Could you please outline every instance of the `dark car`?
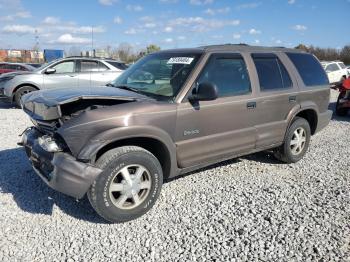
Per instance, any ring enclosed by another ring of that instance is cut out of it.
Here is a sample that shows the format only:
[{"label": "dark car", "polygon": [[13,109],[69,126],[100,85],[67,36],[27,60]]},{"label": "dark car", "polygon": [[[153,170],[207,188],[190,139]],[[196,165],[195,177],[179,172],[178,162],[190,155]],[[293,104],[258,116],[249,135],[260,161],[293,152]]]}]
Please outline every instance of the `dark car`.
[{"label": "dark car", "polygon": [[286,163],[298,162],[307,152],[311,136],[329,124],[332,113],[328,108],[330,93],[328,78],[320,63],[313,55],[295,49],[253,47],[237,45],[221,45],[187,49],[179,49],[162,51],[148,55],[130,67],[115,81],[105,88],[68,88],[35,92],[25,95],[22,100],[23,108],[35,125],[24,132],[22,143],[37,174],[52,188],[79,199],[86,194],[95,211],[108,221],[121,222],[137,218],[148,211],[153,205],[158,197],[164,180],[228,159],[264,150],[272,150],[277,158]]},{"label": "dark car", "polygon": [[0,75],[4,73],[14,72],[19,71],[34,71],[36,68],[32,66],[27,64],[17,63],[7,63],[3,62],[2,64],[0,61]]}]

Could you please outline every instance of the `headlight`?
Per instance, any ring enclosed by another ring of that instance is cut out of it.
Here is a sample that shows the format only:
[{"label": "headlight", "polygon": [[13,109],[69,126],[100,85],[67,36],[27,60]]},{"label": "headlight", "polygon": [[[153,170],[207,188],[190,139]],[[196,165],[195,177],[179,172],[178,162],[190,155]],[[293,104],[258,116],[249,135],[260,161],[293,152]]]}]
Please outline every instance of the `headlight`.
[{"label": "headlight", "polygon": [[62,150],[58,144],[52,139],[52,137],[45,135],[43,136],[38,138],[38,142],[39,144],[45,151],[50,152],[58,152],[62,151]]}]

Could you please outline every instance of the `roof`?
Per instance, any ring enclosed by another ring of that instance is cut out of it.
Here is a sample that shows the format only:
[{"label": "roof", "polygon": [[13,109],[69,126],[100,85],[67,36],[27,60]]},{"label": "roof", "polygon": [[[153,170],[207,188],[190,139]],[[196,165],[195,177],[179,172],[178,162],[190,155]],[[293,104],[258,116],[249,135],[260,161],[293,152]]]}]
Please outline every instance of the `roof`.
[{"label": "roof", "polygon": [[85,56],[68,56],[61,59],[68,59],[73,58],[80,59],[84,59],[99,60],[110,61],[124,63],[124,62],[110,58],[97,57]]},{"label": "roof", "polygon": [[224,44],[220,45],[212,45],[202,46],[195,48],[184,48],[174,49],[159,51],[160,52],[164,52],[185,53],[201,53],[205,52],[222,51],[237,51],[242,52],[246,51],[251,52],[249,51],[260,52],[264,52],[268,51],[273,52],[292,52],[305,53],[305,51],[297,49],[288,48],[282,47],[271,47],[255,46],[251,46],[243,44]]}]

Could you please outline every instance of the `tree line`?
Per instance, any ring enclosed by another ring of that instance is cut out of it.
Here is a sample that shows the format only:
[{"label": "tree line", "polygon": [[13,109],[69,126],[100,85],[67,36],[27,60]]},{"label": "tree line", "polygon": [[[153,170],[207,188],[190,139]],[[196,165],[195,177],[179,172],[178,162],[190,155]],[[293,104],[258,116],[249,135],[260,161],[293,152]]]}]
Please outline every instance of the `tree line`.
[{"label": "tree line", "polygon": [[301,44],[300,44],[294,48],[304,50],[313,54],[320,60],[323,61],[331,61],[338,60],[343,61],[346,65],[350,65],[350,45],[347,45],[340,49],[332,48],[324,48],[318,47],[311,45],[312,46],[308,46]]}]

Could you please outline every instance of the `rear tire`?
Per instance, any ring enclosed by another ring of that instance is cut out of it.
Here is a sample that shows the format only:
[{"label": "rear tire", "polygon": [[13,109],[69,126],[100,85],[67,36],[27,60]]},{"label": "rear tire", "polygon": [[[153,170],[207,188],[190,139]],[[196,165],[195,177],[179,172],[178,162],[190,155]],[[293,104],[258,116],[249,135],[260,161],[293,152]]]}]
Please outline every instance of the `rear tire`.
[{"label": "rear tire", "polygon": [[119,223],[129,221],[138,218],[150,210],[156,201],[160,193],[163,180],[163,175],[161,166],[157,158],[150,152],[140,147],[132,146],[124,146],[106,152],[96,161],[96,166],[104,170],[96,179],[90,188],[87,194],[89,201],[96,212],[107,221],[115,223]]},{"label": "rear tire", "polygon": [[341,92],[338,96],[337,102],[336,105],[336,109],[335,111],[336,115],[341,116],[346,116],[348,112],[348,108],[344,108],[340,107],[339,101],[344,97],[345,93],[343,92]]},{"label": "rear tire", "polygon": [[310,141],[311,135],[311,131],[309,123],[303,118],[295,117],[286,134],[285,140],[283,145],[276,149],[274,153],[275,157],[281,161],[287,163],[293,163],[297,162],[303,158],[308,149]]},{"label": "rear tire", "polygon": [[20,87],[15,93],[14,98],[14,102],[15,102],[17,107],[21,107],[21,100],[22,96],[28,93],[35,91],[37,91],[37,89],[31,86],[22,86],[24,87]]}]

